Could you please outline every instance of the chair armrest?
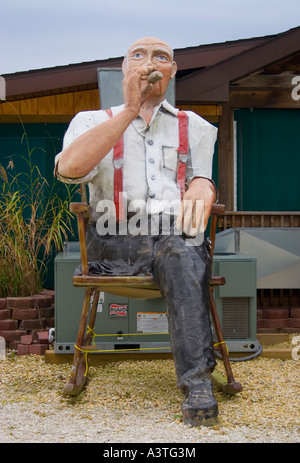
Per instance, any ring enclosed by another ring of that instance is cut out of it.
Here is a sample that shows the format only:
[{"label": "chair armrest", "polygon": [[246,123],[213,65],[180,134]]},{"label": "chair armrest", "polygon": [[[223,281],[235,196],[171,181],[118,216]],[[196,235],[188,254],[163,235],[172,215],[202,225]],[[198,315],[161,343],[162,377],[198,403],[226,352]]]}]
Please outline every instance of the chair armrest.
[{"label": "chair armrest", "polygon": [[218,215],[216,216],[224,215],[225,211],[225,205],[221,204],[214,203],[212,206],[211,211],[211,215]]},{"label": "chair armrest", "polygon": [[87,212],[89,207],[87,203],[83,202],[73,202],[69,204],[69,209],[71,213],[76,214]]}]

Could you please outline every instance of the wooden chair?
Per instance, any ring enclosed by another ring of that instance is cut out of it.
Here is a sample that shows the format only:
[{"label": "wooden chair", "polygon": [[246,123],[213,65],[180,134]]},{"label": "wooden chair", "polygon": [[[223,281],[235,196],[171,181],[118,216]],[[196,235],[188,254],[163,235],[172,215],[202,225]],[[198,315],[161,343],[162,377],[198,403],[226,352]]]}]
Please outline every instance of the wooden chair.
[{"label": "wooden chair", "polygon": [[[73,364],[69,381],[64,388],[64,394],[76,396],[81,392],[84,387],[87,378],[88,364],[88,353],[97,350],[97,346],[91,344],[96,317],[100,291],[112,294],[131,298],[148,299],[162,297],[151,276],[99,276],[89,275],[86,241],[85,233],[89,207],[87,202],[85,186],[81,185],[82,202],[70,204],[70,211],[77,216],[81,258],[82,274],[73,277],[73,286],[84,288],[85,293],[73,360]],[[212,276],[210,282],[210,311],[218,342],[217,347],[222,357],[226,372],[226,379],[216,371],[213,374],[213,378],[224,392],[234,395],[242,389],[241,384],[235,381],[228,356],[226,345],[223,336],[213,296],[214,287],[226,284],[224,277],[220,276]],[[215,238],[219,216],[223,215],[225,211],[224,205],[214,203],[211,213],[210,233],[211,251],[211,257],[213,258],[215,242]],[[93,301],[88,322],[88,315],[92,294]]]}]

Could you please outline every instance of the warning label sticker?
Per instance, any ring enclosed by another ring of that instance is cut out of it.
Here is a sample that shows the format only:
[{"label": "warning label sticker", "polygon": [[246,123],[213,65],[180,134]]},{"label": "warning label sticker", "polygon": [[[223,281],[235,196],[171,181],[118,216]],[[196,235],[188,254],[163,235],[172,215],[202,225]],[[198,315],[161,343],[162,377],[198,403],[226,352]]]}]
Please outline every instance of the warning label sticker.
[{"label": "warning label sticker", "polygon": [[[103,308],[104,298],[104,292],[100,292],[98,302],[97,308],[97,312],[102,312]],[[90,306],[92,307],[93,301],[94,294],[93,296],[92,294],[90,302]]]},{"label": "warning label sticker", "polygon": [[168,321],[166,312],[137,312],[137,333],[153,333],[168,334]]}]

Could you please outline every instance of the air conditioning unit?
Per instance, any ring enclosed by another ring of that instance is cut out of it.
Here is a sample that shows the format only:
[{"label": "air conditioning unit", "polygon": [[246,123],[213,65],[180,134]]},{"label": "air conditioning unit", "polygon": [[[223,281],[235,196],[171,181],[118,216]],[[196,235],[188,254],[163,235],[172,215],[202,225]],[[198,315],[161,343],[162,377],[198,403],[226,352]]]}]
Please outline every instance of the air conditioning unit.
[{"label": "air conditioning unit", "polygon": [[[162,298],[147,300],[130,299],[101,292],[98,304],[95,328],[97,350],[110,353],[131,350],[136,353],[143,352],[171,352],[168,331],[168,324],[165,304]],[[226,277],[226,285],[215,289],[214,296],[226,343],[230,352],[257,351],[259,346],[256,340],[256,259],[237,253],[218,253],[213,260],[213,273]],[[54,262],[55,278],[55,336],[54,349],[55,353],[62,354],[74,352],[84,296],[84,289],[73,287],[72,280],[75,269],[80,263],[79,243],[68,243],[65,250],[57,255]]]},{"label": "air conditioning unit", "polygon": [[257,324],[256,269],[256,259],[252,257],[239,253],[229,252],[217,252],[214,257],[213,264],[213,274],[216,275],[224,276],[226,280],[226,285],[214,288],[214,297],[223,333],[229,352],[256,352],[259,348],[259,344],[256,338]]},{"label": "air conditioning unit", "polygon": [[[99,351],[111,353],[130,350],[137,353],[142,352],[171,352],[168,331],[168,324],[165,304],[162,298],[147,300],[130,299],[125,297],[111,295],[104,292],[100,294],[95,325],[95,342]],[[75,347],[84,296],[84,289],[73,287],[72,278],[76,267],[80,265],[80,258],[79,245],[75,243],[68,243],[66,250],[56,256],[54,263],[55,277],[55,331],[54,352],[60,354],[73,353]]]}]

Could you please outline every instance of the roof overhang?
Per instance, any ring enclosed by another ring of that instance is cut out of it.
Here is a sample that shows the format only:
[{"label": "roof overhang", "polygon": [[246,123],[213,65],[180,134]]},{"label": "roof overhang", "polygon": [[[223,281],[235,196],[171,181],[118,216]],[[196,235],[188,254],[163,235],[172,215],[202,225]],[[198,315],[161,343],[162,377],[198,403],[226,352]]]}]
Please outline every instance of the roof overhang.
[{"label": "roof overhang", "polygon": [[[97,69],[100,67],[120,67],[123,61],[123,57],[112,58],[88,62],[78,63],[61,66],[19,72],[4,75],[6,82],[6,95],[9,100],[16,100],[25,98],[29,98],[73,91],[97,88]],[[178,73],[176,80],[180,79],[183,75],[190,74],[194,71],[210,66],[249,49],[259,44],[263,43],[271,37],[267,36],[248,39],[183,48],[174,50],[175,57],[178,67]]]},{"label": "roof overhang", "polygon": [[264,43],[253,47],[241,53],[216,64],[195,72],[179,80],[176,86],[176,99],[177,103],[193,104],[206,103],[225,103],[229,101],[230,89],[230,83],[242,78],[288,56],[300,51],[300,27],[298,27],[269,39]]},{"label": "roof overhang", "polygon": [[[218,104],[228,102],[230,97],[230,84],[296,52],[300,52],[300,27],[277,35],[268,36],[200,46],[174,50],[179,72],[176,77],[176,104]],[[120,67],[124,57],[118,57],[95,61],[22,72],[4,75],[6,82],[6,94],[8,101],[44,96],[61,93],[98,88],[97,71],[98,67]]]},{"label": "roof overhang", "polygon": [[80,89],[89,86],[93,86],[97,87],[97,69],[99,66],[116,67],[120,67],[122,63],[123,58],[116,58],[107,60],[76,64],[72,65],[23,72],[21,72],[4,76],[6,80],[6,93],[7,97],[15,97],[16,99],[26,97],[38,96],[39,93],[43,95],[47,94],[60,93],[64,91],[68,91],[75,88]]}]

